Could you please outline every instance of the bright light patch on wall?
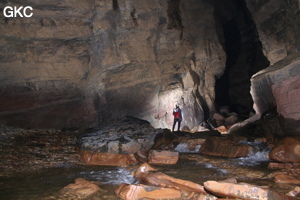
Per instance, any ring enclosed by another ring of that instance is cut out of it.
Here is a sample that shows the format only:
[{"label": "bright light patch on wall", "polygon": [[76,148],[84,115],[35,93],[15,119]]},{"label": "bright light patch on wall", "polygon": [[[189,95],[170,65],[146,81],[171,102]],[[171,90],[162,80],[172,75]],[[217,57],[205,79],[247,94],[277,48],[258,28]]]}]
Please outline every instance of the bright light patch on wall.
[{"label": "bright light patch on wall", "polygon": [[156,119],[154,123],[152,123],[155,127],[164,128],[171,128],[171,127],[173,124],[173,117],[172,112],[174,108],[176,105],[177,103],[182,109],[181,97],[183,94],[182,90],[178,89],[173,89],[175,90],[171,90],[160,93],[158,97],[158,102],[157,114],[155,117]]}]

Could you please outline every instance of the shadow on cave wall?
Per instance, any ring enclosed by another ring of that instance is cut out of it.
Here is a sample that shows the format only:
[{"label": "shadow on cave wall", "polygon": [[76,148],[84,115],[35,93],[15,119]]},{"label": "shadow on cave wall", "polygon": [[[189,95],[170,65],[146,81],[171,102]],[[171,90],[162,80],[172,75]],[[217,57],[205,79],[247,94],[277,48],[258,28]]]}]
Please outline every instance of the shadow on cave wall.
[{"label": "shadow on cave wall", "polygon": [[216,108],[223,106],[229,106],[231,111],[235,112],[246,118],[253,109],[253,101],[250,92],[250,86],[251,84],[250,79],[252,75],[269,66],[269,62],[264,55],[262,51],[262,45],[259,39],[258,33],[255,25],[248,10],[244,0],[229,0],[225,1],[221,0],[216,0],[214,14],[216,22],[216,28],[219,40],[225,50],[227,57],[226,65],[224,73],[221,77],[217,77],[215,86],[216,98]]}]

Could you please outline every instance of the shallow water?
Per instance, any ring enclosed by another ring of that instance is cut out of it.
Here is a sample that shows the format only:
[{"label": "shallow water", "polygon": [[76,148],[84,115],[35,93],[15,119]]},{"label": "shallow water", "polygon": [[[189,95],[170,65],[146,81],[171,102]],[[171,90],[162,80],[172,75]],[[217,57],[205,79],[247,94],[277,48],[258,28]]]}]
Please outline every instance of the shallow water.
[{"label": "shallow water", "polygon": [[[108,191],[104,194],[98,196],[100,197],[94,199],[119,199],[114,194],[114,190],[122,183],[134,183],[135,180],[130,171],[124,168],[118,167],[97,167],[77,166],[79,167],[65,168],[60,168],[45,170],[42,172],[31,174],[25,174],[21,176],[9,178],[5,177],[0,177],[0,199],[11,200],[53,199],[57,198],[59,190],[68,184],[73,183],[76,178],[83,178],[92,181],[98,181],[104,184],[100,187]],[[218,180],[225,179],[228,174],[226,171],[217,168],[208,163],[202,163],[185,159],[181,159],[176,165],[166,166],[154,166],[157,170],[177,178],[194,181],[201,184],[207,180]]]},{"label": "shallow water", "polygon": [[[16,177],[0,177],[0,199],[7,200],[47,200],[62,199],[69,200],[78,198],[70,197],[62,197],[59,192],[63,187],[71,183],[77,178],[83,178],[92,181],[97,181],[101,183],[101,188],[107,191],[89,199],[95,200],[104,199],[115,200],[119,198],[114,195],[114,190],[122,183],[135,183],[135,179],[131,174],[138,166],[129,169],[118,167],[81,166],[69,166],[59,168],[44,170],[40,172],[19,175]],[[191,153],[182,154],[178,164],[169,166],[153,166],[159,171],[167,174],[173,177],[192,181],[201,184],[208,180],[222,180],[233,177],[241,181],[262,186],[266,184],[277,191],[285,193],[293,187],[289,185],[278,186],[266,176],[273,171],[267,169],[268,160],[266,157],[267,151],[256,151],[247,157],[231,159],[205,156]]]}]

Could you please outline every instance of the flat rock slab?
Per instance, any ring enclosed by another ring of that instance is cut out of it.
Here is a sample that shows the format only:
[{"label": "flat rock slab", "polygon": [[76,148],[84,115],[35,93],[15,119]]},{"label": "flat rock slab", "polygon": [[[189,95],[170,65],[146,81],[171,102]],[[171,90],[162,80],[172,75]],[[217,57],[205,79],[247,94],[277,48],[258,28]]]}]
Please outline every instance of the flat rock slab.
[{"label": "flat rock slab", "polygon": [[220,197],[225,197],[234,198],[247,199],[272,200],[296,200],[297,198],[284,195],[282,195],[274,191],[267,189],[262,188],[254,185],[246,184],[245,184],[223,183],[214,181],[205,181],[204,184],[205,189]]},{"label": "flat rock slab", "polygon": [[122,183],[118,189],[115,192],[117,196],[123,199],[128,200],[144,199],[180,199],[181,195],[181,191],[171,188],[162,188],[154,186],[140,185],[131,185],[123,183]]},{"label": "flat rock slab", "polygon": [[137,164],[138,162],[135,158],[133,154],[124,154],[104,153],[97,153],[86,151],[81,151],[80,153],[80,157],[82,161],[90,165],[112,166],[126,166],[134,164]]},{"label": "flat rock slab", "polygon": [[179,158],[179,152],[173,151],[167,151],[151,150],[149,153],[148,160],[149,164],[176,164],[178,162]]},{"label": "flat rock slab", "polygon": [[248,155],[252,151],[252,147],[248,145],[237,142],[225,137],[208,137],[201,147],[199,151],[201,154],[208,155],[226,157],[232,158],[239,157],[244,157]]},{"label": "flat rock slab", "polygon": [[179,190],[184,193],[188,194],[192,193],[203,194],[207,194],[205,191],[203,186],[193,182],[172,177],[160,172],[149,173],[145,172],[147,173],[140,173],[136,176],[137,180],[148,185],[154,186],[161,187],[173,188]]}]

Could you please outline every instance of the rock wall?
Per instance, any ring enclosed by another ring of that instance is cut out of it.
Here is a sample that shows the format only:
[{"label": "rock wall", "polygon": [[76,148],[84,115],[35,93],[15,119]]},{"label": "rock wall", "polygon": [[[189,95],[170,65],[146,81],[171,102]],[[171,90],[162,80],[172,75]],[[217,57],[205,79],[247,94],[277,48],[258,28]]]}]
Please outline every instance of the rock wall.
[{"label": "rock wall", "polygon": [[225,55],[215,32],[213,13],[213,1],[179,0],[169,1],[157,0],[153,1],[133,0],[120,1],[116,0],[52,1],[45,1],[39,2],[14,0],[9,2],[0,2],[0,7],[11,6],[33,6],[33,18],[6,18],[1,14],[0,31],[1,56],[0,65],[0,103],[0,122],[16,126],[31,128],[57,128],[92,127],[118,120],[124,115],[130,115],[147,120],[155,127],[171,127],[172,121],[172,109],[176,103],[183,109],[184,120],[182,124],[192,127],[199,125],[214,109],[214,76],[222,73],[225,60]]},{"label": "rock wall", "polygon": [[255,111],[260,115],[275,105],[277,111],[282,117],[282,126],[286,135],[299,135],[300,131],[300,111],[299,97],[300,95],[299,85],[300,81],[300,62],[299,58],[300,38],[300,4],[298,0],[286,1],[282,0],[278,1],[272,0],[265,2],[258,2],[250,0],[246,0],[247,4],[253,16],[259,33],[260,40],[262,41],[264,53],[272,65],[266,69],[259,72],[252,77],[251,92],[254,102]]},{"label": "rock wall", "polygon": [[298,0],[293,0],[289,1],[283,0],[270,0],[262,2],[263,1],[246,0],[247,5],[252,15],[257,27],[259,33],[259,37],[263,45],[263,50],[265,55],[269,60],[271,65],[279,61],[284,59],[288,56],[299,51],[300,45],[300,36],[299,32],[300,16],[300,4]]},{"label": "rock wall", "polygon": [[[191,127],[199,125],[204,119],[203,107],[213,110],[214,92],[214,74],[222,72],[223,51],[217,40],[213,23],[213,7],[209,2],[189,1],[154,1],[148,2],[138,1],[119,1],[116,9],[111,9],[111,1],[103,1],[96,5],[96,15],[93,22],[94,36],[91,49],[91,72],[88,78],[86,94],[93,104],[102,106],[97,110],[99,123],[105,123],[109,120],[116,119],[126,114],[147,120],[155,127],[171,127],[173,121],[172,110],[175,104],[179,104],[183,111],[184,124]],[[200,102],[201,97],[204,101]]]},{"label": "rock wall", "polygon": [[81,83],[89,69],[90,54],[89,52],[90,44],[90,39],[93,35],[89,20],[92,16],[91,10],[93,1],[60,1],[10,1],[11,3],[4,1],[0,3],[1,10],[6,6],[32,6],[33,10],[33,17],[29,18],[8,18],[4,17],[2,11],[0,18],[0,49],[1,53],[0,64],[0,121],[14,126],[18,126],[28,128],[61,128],[79,126],[85,124],[83,119],[84,107],[82,101],[84,94]]}]

